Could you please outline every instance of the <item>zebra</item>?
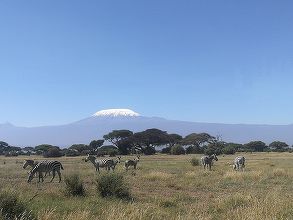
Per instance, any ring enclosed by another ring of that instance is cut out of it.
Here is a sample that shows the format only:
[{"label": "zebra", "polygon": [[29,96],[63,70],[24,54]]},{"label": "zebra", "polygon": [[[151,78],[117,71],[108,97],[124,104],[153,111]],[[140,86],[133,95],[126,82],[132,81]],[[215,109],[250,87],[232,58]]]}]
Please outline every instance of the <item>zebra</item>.
[{"label": "zebra", "polygon": [[233,169],[235,170],[239,170],[244,171],[245,163],[245,157],[241,156],[237,156],[234,160],[234,162]]},{"label": "zebra", "polygon": [[125,162],[125,166],[127,172],[128,170],[129,166],[133,166],[135,170],[138,162],[139,162],[140,156],[138,156],[140,155],[136,156],[136,158],[132,160],[126,160]]},{"label": "zebra", "polygon": [[27,166],[31,166],[29,167],[34,168],[36,164],[37,166],[38,162],[39,161],[29,160],[24,160],[23,168],[24,170]]},{"label": "zebra", "polygon": [[213,160],[218,161],[218,159],[216,155],[217,154],[214,154],[210,156],[205,156],[201,157],[201,161],[203,166],[204,166],[204,170],[208,164],[209,170],[211,170],[211,168]]},{"label": "zebra", "polygon": [[85,157],[85,162],[90,161],[92,162],[96,169],[96,171],[100,173],[99,167],[104,168],[109,171],[111,167],[113,171],[114,170],[116,165],[116,163],[114,167],[114,160],[112,159],[106,159],[108,158],[102,159],[97,159],[95,156],[91,155],[87,155],[86,159]]},{"label": "zebra", "polygon": [[56,171],[59,177],[59,184],[61,181],[61,174],[60,169],[64,169],[62,165],[59,161],[48,161],[44,160],[46,161],[42,161],[36,164],[34,168],[29,172],[29,174],[28,183],[29,181],[30,183],[34,176],[34,174],[38,173],[39,174],[39,178],[38,182],[40,182],[42,179],[42,183],[44,181],[42,172],[46,172],[44,173],[52,171],[53,175],[50,182],[52,182],[55,177],[55,173]]},{"label": "zebra", "polygon": [[118,156],[116,160],[112,162],[114,163],[111,165],[112,170],[114,171],[115,168],[117,164],[121,162],[121,156]]},{"label": "zebra", "polygon": [[[31,166],[29,167],[34,168],[39,162],[38,161],[30,160],[24,160],[23,169],[26,169],[27,166]],[[45,173],[45,177],[46,177],[48,173],[49,177],[51,172],[49,171]]]}]

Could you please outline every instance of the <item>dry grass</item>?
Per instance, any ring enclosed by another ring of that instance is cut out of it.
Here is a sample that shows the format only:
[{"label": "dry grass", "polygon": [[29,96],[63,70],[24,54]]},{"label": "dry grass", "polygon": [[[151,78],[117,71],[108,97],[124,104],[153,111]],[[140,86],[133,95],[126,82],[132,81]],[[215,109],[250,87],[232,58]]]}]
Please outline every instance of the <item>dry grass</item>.
[{"label": "dry grass", "polygon": [[[64,182],[59,184],[57,180],[53,183],[48,183],[50,179],[46,178],[44,183],[38,184],[35,178],[31,184],[26,183],[27,177],[27,171],[22,169],[22,162],[26,157],[8,158],[0,157],[0,183],[2,190],[18,192],[21,199],[31,208],[38,218],[43,220],[56,219],[100,219],[104,220],[113,219],[196,219],[271,219],[293,219],[293,173],[292,169],[293,163],[292,153],[250,153],[244,155],[247,160],[245,171],[241,172],[234,171],[230,165],[236,155],[220,157],[211,171],[206,171],[200,166],[191,166],[190,159],[195,155],[182,155],[178,156],[166,155],[142,156],[137,171],[125,172],[123,165],[119,164],[115,172],[121,173],[130,186],[134,200],[130,202],[113,199],[103,198],[96,194],[95,181],[98,175],[91,164],[83,161],[82,157],[72,158],[55,158],[61,161],[64,167],[63,176],[78,172],[84,183],[87,194],[81,198],[67,197],[62,193],[64,189]],[[41,159],[32,157],[31,159]]]}]

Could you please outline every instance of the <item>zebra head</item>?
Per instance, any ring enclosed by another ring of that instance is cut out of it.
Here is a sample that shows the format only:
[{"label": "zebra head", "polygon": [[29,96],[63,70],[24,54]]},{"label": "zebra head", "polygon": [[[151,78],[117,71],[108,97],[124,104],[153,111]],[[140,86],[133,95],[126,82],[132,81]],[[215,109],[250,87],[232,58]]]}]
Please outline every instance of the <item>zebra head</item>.
[{"label": "zebra head", "polygon": [[85,162],[90,161],[88,160],[93,161],[96,159],[95,156],[88,154],[86,158],[85,157]]},{"label": "zebra head", "polygon": [[140,160],[140,155],[137,155],[135,159],[133,160],[138,161]]},{"label": "zebra head", "polygon": [[25,169],[29,164],[29,166],[33,166],[34,162],[33,160],[24,160],[23,169]]},{"label": "zebra head", "polygon": [[218,161],[218,159],[215,153],[214,155],[213,153],[212,158],[213,159],[215,160]]},{"label": "zebra head", "polygon": [[31,171],[28,173],[29,175],[27,182],[30,183],[32,180],[34,176],[34,173]]}]

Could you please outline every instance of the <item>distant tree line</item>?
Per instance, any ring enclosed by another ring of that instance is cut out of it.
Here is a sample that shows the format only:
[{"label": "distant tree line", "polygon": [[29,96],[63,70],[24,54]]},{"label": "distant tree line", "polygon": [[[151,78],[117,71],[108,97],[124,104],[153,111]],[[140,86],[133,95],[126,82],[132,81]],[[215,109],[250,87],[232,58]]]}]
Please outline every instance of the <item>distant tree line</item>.
[{"label": "distant tree line", "polygon": [[[292,152],[292,145],[290,148],[287,143],[279,141],[275,141],[267,145],[261,141],[252,141],[246,144],[232,143],[228,143],[224,141],[219,137],[214,137],[207,133],[192,133],[184,137],[178,134],[169,134],[165,131],[159,129],[153,128],[147,130],[135,133],[129,130],[114,130],[103,136],[103,139],[91,141],[89,144],[75,144],[67,148],[60,149],[60,147],[47,144],[44,144],[33,147],[27,147],[23,148],[11,146],[7,142],[0,141],[0,155],[10,156],[25,155],[29,155],[33,154],[38,155],[42,155],[46,157],[77,156],[90,154],[94,154],[100,156],[108,155],[113,156],[120,154],[124,155],[141,153],[139,154],[152,155],[159,151],[165,154],[172,154],[176,155],[181,154],[205,154],[209,155],[214,154],[233,154],[237,152]],[[105,142],[111,143],[107,145],[104,145]]]}]

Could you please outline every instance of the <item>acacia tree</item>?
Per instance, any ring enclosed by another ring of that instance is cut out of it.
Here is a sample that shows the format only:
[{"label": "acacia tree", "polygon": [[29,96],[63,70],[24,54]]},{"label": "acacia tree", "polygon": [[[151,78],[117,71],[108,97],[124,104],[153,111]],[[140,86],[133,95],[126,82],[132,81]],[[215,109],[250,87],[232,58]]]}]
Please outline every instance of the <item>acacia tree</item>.
[{"label": "acacia tree", "polygon": [[103,145],[104,141],[105,140],[100,139],[102,140],[94,140],[90,142],[89,147],[95,152],[97,152],[98,148],[99,148]]},{"label": "acacia tree", "polygon": [[168,134],[168,139],[167,137],[168,141],[168,147],[170,147],[170,148],[174,146],[176,144],[177,144],[183,139],[181,135],[175,134]]},{"label": "acacia tree", "polygon": [[275,141],[269,144],[269,148],[273,150],[274,151],[278,151],[280,152],[288,150],[289,145],[287,143],[279,141]]},{"label": "acacia tree", "polygon": [[154,154],[155,152],[155,147],[164,145],[169,144],[170,141],[169,136],[166,131],[161,131],[163,130],[152,128],[154,129],[148,129],[144,131],[135,133],[132,140],[134,146],[139,149],[146,154]]},{"label": "acacia tree", "polygon": [[103,136],[103,138],[107,141],[111,142],[112,144],[118,148],[121,154],[128,154],[132,147],[132,143],[129,139],[133,136],[133,132],[129,130],[113,130],[113,131]]},{"label": "acacia tree", "polygon": [[259,152],[263,152],[266,147],[267,147],[265,143],[261,141],[252,141],[244,145],[247,150],[252,151]]},{"label": "acacia tree", "polygon": [[214,143],[216,139],[216,138],[212,136],[207,133],[193,133],[188,135],[180,142],[184,145],[188,146],[187,151],[187,153],[202,153],[204,152],[204,148],[207,144]]}]

